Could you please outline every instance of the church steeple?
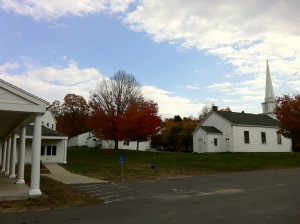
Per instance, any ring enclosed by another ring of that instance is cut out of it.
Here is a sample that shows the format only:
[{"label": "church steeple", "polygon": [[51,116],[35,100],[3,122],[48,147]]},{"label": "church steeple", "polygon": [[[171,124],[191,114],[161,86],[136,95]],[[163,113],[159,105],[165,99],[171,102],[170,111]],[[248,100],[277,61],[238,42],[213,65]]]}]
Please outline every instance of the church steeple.
[{"label": "church steeple", "polygon": [[272,82],[269,67],[268,61],[267,59],[266,72],[266,78],[265,95],[265,99],[264,103],[262,103],[263,110],[263,114],[265,114],[273,118],[275,118],[274,112],[275,106],[275,97]]}]

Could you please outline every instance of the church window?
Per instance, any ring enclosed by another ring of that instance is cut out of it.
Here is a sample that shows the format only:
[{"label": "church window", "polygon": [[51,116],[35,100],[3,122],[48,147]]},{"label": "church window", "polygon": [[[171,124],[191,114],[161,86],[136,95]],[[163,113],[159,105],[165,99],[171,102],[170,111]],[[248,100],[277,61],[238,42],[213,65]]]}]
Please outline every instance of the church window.
[{"label": "church window", "polygon": [[280,133],[277,133],[277,142],[278,144],[282,144],[282,138]]},{"label": "church window", "polygon": [[217,140],[219,139],[215,138],[214,139],[214,146],[217,146],[218,145]]},{"label": "church window", "polygon": [[244,142],[245,144],[249,144],[250,143],[249,132],[250,131],[244,131]]},{"label": "church window", "polygon": [[261,138],[262,144],[266,144],[266,132],[261,132]]}]

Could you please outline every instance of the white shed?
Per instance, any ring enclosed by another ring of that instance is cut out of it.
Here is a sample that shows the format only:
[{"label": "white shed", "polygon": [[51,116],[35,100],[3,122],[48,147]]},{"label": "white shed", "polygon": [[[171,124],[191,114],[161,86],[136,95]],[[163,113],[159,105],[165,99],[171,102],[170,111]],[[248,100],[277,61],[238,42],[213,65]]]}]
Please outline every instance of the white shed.
[{"label": "white shed", "polygon": [[[113,140],[109,140],[101,139],[95,136],[93,132],[94,131],[91,131],[69,138],[68,143],[68,147],[85,147],[92,148],[97,147],[105,149],[112,149],[116,146],[115,145]],[[137,148],[137,142],[135,141],[119,141],[118,143],[119,149],[132,150],[136,150]],[[150,150],[151,145],[151,141],[142,141],[144,142],[139,142],[139,150],[141,151],[145,151]]]}]

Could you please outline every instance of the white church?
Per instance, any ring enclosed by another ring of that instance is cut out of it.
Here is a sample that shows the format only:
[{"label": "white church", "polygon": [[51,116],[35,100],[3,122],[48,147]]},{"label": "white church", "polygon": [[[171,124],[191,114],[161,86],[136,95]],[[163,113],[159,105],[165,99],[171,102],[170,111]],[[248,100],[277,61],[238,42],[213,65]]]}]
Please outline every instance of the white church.
[{"label": "white church", "polygon": [[265,100],[262,104],[263,114],[251,114],[243,112],[239,113],[235,112],[222,111],[218,111],[218,107],[214,106],[212,111],[198,124],[193,133],[193,152],[200,153],[225,152],[292,152],[292,143],[290,139],[284,137],[278,133],[279,127],[279,121],[275,119],[274,111],[275,107],[275,100],[272,82],[268,62],[267,60],[266,77]]}]

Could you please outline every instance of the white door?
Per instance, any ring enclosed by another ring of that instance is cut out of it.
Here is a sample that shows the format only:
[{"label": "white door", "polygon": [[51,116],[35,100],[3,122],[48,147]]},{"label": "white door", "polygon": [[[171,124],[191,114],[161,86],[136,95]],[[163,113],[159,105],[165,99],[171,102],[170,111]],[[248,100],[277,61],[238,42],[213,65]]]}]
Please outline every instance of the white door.
[{"label": "white door", "polygon": [[230,140],[231,139],[227,138],[225,140],[225,148],[226,152],[230,152]]},{"label": "white door", "polygon": [[199,153],[204,153],[203,140],[204,139],[199,139],[198,141],[199,149]]}]

